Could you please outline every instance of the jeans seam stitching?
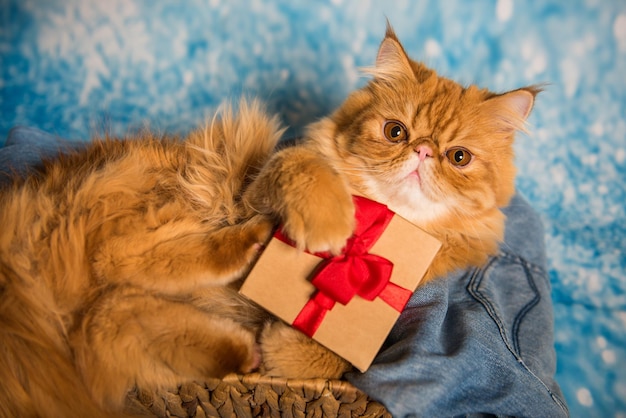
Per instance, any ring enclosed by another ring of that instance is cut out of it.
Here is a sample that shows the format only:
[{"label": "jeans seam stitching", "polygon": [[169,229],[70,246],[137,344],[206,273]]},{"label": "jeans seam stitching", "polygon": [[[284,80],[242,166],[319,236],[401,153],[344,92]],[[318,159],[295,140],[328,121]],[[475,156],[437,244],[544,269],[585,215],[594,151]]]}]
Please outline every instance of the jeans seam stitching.
[{"label": "jeans seam stitching", "polygon": [[531,270],[539,274],[546,275],[547,273],[546,269],[539,265],[529,261],[529,260],[516,254],[511,253],[501,249],[496,257],[500,257],[509,259],[524,265],[529,270]]},{"label": "jeans seam stitching", "polygon": [[527,282],[532,291],[534,296],[517,314],[513,323],[512,333],[513,345],[521,360],[522,356],[519,340],[519,333],[521,324],[527,313],[531,311],[540,301],[541,297],[535,284],[532,274],[526,264],[520,264],[524,270]]},{"label": "jeans seam stitching", "polygon": [[500,318],[496,313],[493,305],[487,297],[480,291],[479,287],[482,282],[484,275],[478,274],[481,272],[487,271],[495,261],[497,258],[491,258],[487,264],[482,268],[475,271],[467,287],[468,292],[477,300],[480,302],[497,326],[500,334],[508,349],[516,358],[518,357],[512,348],[508,337],[504,329],[504,327]]}]

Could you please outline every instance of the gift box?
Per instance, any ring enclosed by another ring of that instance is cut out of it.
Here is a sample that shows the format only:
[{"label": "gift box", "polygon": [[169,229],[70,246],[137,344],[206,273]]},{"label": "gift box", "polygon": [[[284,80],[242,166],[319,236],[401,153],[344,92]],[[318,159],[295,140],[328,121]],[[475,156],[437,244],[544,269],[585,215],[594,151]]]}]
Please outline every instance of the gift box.
[{"label": "gift box", "polygon": [[352,363],[359,370],[364,371],[369,367],[414,290],[415,290],[440,247],[439,241],[403,218],[393,213],[384,205],[359,196],[355,196],[356,227],[354,235],[349,239],[341,255],[333,256],[328,253],[310,253],[296,249],[294,244],[278,229],[250,272],[240,290],[242,294]]}]

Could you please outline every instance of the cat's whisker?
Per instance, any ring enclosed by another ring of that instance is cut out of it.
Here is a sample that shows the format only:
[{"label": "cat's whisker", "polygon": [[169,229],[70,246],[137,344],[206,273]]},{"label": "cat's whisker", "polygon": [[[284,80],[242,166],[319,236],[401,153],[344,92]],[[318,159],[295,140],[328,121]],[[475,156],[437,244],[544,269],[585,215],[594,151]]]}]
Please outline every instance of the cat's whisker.
[{"label": "cat's whisker", "polygon": [[360,174],[364,173],[375,174],[380,174],[385,173],[385,171],[381,169],[370,167],[340,167],[339,169],[341,173]]}]

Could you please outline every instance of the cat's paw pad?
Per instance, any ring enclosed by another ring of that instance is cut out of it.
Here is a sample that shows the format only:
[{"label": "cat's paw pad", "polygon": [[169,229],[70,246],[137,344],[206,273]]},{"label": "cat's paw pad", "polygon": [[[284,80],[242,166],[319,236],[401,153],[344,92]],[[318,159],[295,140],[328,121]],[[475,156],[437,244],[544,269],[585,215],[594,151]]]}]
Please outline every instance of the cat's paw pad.
[{"label": "cat's paw pad", "polygon": [[262,353],[261,349],[259,345],[255,343],[250,351],[248,358],[241,366],[239,370],[240,373],[250,373],[257,370],[261,366],[262,360]]},{"label": "cat's paw pad", "polygon": [[247,249],[246,254],[246,260],[249,261],[255,258],[259,252],[263,249],[265,245],[271,236],[275,227],[274,223],[270,218],[263,216],[258,216],[248,221],[244,229],[242,241]]}]

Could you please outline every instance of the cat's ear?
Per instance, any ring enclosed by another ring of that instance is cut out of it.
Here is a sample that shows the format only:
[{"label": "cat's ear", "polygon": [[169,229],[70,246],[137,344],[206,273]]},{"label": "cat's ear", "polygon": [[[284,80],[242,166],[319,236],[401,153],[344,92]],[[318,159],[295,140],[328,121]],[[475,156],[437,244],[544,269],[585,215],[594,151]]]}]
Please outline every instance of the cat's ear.
[{"label": "cat's ear", "polygon": [[493,96],[482,103],[481,107],[484,112],[486,112],[491,122],[495,124],[496,129],[502,132],[511,133],[516,130],[525,131],[526,121],[533,107],[536,94],[540,92],[541,88],[532,87],[528,87]]},{"label": "cat's ear", "polygon": [[374,68],[369,70],[376,78],[384,80],[396,80],[400,78],[414,77],[414,73],[408,56],[388,21],[386,34],[379,48],[375,66]]}]

